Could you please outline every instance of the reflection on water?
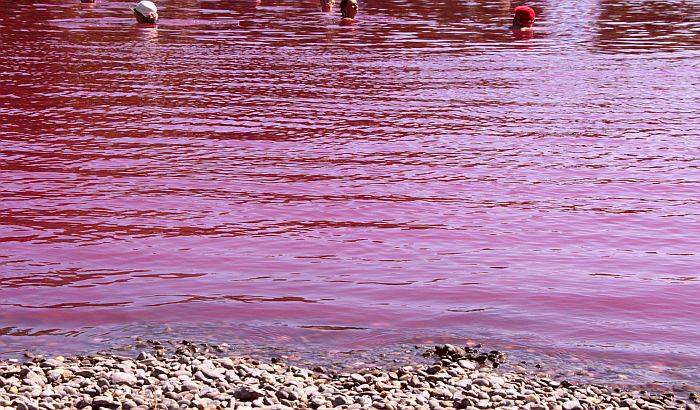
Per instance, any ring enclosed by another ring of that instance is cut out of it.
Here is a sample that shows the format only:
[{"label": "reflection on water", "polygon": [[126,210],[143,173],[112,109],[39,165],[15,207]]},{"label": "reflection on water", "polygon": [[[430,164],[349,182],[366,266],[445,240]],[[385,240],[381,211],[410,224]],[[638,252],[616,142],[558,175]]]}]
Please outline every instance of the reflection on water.
[{"label": "reflection on water", "polygon": [[700,23],[698,19],[700,12],[700,4],[692,1],[656,1],[652,0],[638,1],[600,0],[600,13],[597,23],[597,40],[599,49],[613,53],[626,52],[645,53],[656,51],[669,51],[689,49],[694,50],[700,45]]},{"label": "reflection on water", "polygon": [[700,11],[695,3],[679,1],[538,1],[531,4],[538,13],[535,37],[518,40],[507,29],[513,7],[523,2],[450,1],[446,2],[368,1],[361,3],[360,22],[352,28],[338,26],[338,13],[320,13],[316,2],[291,0],[252,2],[188,1],[158,3],[163,19],[156,29],[136,26],[126,3],[99,2],[94,6],[54,0],[44,3],[22,3],[0,9],[2,45],[0,92],[0,351],[6,353],[25,346],[94,346],[167,325],[177,335],[197,336],[197,328],[244,340],[276,341],[302,347],[311,339],[325,346],[376,346],[459,336],[535,347],[550,346],[557,352],[583,350],[590,354],[669,366],[700,366],[696,342],[700,337],[699,267],[700,229],[698,36]]}]

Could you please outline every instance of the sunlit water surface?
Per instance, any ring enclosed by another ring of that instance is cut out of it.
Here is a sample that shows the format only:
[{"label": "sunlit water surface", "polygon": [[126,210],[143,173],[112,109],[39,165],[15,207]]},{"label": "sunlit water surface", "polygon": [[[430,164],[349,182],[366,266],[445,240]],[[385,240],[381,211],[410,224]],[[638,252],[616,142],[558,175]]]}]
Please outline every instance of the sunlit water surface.
[{"label": "sunlit water surface", "polygon": [[156,28],[136,26],[127,2],[99,0],[94,6],[67,1],[9,3],[0,8],[0,352],[9,356],[26,348],[59,351],[101,348],[139,335],[228,340],[304,350],[380,349],[401,344],[467,339],[559,356],[613,364],[613,374],[631,369],[639,381],[700,384],[700,109],[700,3],[688,1],[560,0],[531,2],[538,12],[537,31],[531,40],[516,39],[507,29],[513,5],[508,1],[450,1],[368,0],[362,3],[358,25],[339,27],[337,12],[321,14],[313,1],[158,1],[162,21]]}]

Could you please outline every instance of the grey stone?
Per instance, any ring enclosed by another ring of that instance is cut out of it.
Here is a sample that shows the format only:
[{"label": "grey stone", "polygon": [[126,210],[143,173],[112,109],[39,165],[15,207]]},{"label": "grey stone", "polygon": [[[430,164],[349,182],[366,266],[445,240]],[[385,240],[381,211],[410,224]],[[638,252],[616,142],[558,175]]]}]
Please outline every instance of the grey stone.
[{"label": "grey stone", "polygon": [[61,379],[62,379],[64,371],[63,369],[53,369],[48,372],[47,376],[48,380],[55,382]]},{"label": "grey stone", "polygon": [[234,361],[229,358],[222,358],[217,360],[225,369],[231,370],[234,370],[236,365],[235,365]]},{"label": "grey stone", "polygon": [[309,402],[310,407],[315,409],[326,405],[326,400],[319,396],[317,396],[312,398]]},{"label": "grey stone", "polygon": [[334,397],[332,401],[334,407],[335,406],[336,407],[341,406],[348,405],[352,403],[353,402],[346,397],[342,395],[337,395],[339,396]]},{"label": "grey stone", "polygon": [[531,395],[528,395],[524,398],[525,402],[530,403],[539,403],[539,398],[538,396],[534,394],[529,394]]},{"label": "grey stone", "polygon": [[491,383],[488,379],[484,378],[477,378],[472,381],[473,386],[474,385],[479,386],[485,386],[487,387],[491,386]]},{"label": "grey stone", "polygon": [[356,382],[362,384],[367,383],[367,381],[365,378],[365,377],[358,373],[352,373],[350,376],[351,379]]},{"label": "grey stone", "polygon": [[76,375],[87,378],[89,379],[94,377],[95,375],[95,373],[91,370],[86,369],[82,369],[74,373],[76,374]]},{"label": "grey stone", "polygon": [[122,406],[126,409],[132,409],[138,407],[138,406],[135,401],[128,399],[126,399],[122,401]]},{"label": "grey stone", "polygon": [[182,390],[187,391],[199,391],[200,388],[198,384],[190,380],[186,380],[182,382]]},{"label": "grey stone", "polygon": [[384,409],[387,410],[398,410],[398,405],[396,402],[392,401],[389,401],[384,404]]},{"label": "grey stone", "polygon": [[244,401],[254,401],[259,399],[263,397],[265,393],[261,390],[250,386],[241,386],[235,391],[234,396],[236,399]]},{"label": "grey stone", "polygon": [[217,368],[209,364],[204,364],[197,367],[197,371],[202,373],[206,377],[210,379],[218,379],[223,378],[224,374],[222,369]]},{"label": "grey stone", "polygon": [[138,381],[137,377],[131,373],[121,372],[115,372],[111,375],[110,379],[113,384],[117,384],[136,385]]},{"label": "grey stone", "polygon": [[24,384],[31,385],[45,386],[45,383],[40,375],[33,371],[28,369],[24,369],[19,376],[22,377]]},{"label": "grey stone", "polygon": [[579,400],[575,399],[562,403],[562,409],[565,410],[582,410],[581,404],[580,404]]},{"label": "grey stone", "polygon": [[92,405],[98,407],[102,407],[110,409],[116,409],[120,407],[121,403],[105,396],[98,396],[93,398]]}]

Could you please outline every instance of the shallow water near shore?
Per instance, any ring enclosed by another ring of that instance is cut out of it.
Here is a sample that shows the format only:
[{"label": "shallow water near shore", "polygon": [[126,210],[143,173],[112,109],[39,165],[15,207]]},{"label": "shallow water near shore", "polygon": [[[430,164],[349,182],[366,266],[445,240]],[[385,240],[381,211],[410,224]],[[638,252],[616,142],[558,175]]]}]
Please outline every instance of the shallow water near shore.
[{"label": "shallow water near shore", "polygon": [[584,363],[601,363],[639,383],[700,384],[700,256],[700,80],[700,5],[681,1],[543,1],[530,3],[538,12],[536,37],[524,42],[508,33],[510,2],[450,2],[362,1],[359,24],[340,28],[336,16],[319,13],[311,1],[220,2],[216,1],[158,2],[162,23],[150,29],[134,25],[128,2],[99,2],[93,6],[70,2],[25,2],[0,9],[0,354],[12,355],[23,349],[88,351],[128,342],[135,335],[157,337],[162,335],[309,351],[390,350],[400,345],[466,339],[550,359],[575,371]]}]

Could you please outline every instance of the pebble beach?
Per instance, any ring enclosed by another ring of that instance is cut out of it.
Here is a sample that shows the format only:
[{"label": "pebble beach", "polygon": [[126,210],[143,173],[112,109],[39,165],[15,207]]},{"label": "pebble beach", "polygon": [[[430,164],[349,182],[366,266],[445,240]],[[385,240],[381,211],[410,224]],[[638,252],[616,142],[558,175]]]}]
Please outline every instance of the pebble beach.
[{"label": "pebble beach", "polygon": [[542,410],[609,409],[678,409],[695,410],[699,404],[697,392],[689,392],[677,396],[670,392],[625,391],[619,388],[593,384],[582,385],[521,371],[506,370],[507,357],[503,352],[447,344],[429,347],[422,351],[423,362],[397,364],[393,367],[377,367],[339,371],[325,368],[322,364],[311,366],[299,366],[278,358],[263,360],[237,355],[226,344],[214,345],[184,341],[172,342],[151,341],[148,349],[142,349],[135,358],[111,353],[48,358],[28,353],[24,362],[12,359],[0,361],[0,409],[244,409],[255,408],[278,409],[519,409]]}]

